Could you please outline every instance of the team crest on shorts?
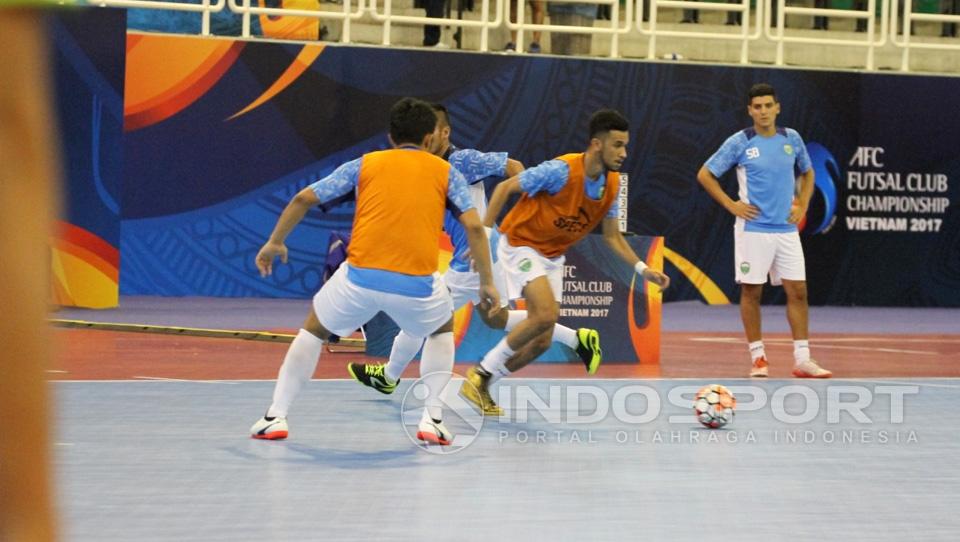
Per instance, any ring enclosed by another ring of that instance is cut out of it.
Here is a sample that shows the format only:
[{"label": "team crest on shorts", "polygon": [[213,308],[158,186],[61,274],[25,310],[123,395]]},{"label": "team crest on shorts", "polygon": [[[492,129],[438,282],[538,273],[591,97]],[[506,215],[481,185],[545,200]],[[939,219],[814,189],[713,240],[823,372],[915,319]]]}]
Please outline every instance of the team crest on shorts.
[{"label": "team crest on shorts", "polygon": [[783,147],[784,150],[787,155],[792,155],[793,153],[793,149],[792,145],[786,143]]},{"label": "team crest on shorts", "polygon": [[748,274],[750,270],[750,263],[746,261],[745,261],[740,264],[740,270],[743,275]]},{"label": "team crest on shorts", "polygon": [[518,263],[518,269],[522,272],[527,272],[532,268],[532,263],[529,258],[525,258]]}]

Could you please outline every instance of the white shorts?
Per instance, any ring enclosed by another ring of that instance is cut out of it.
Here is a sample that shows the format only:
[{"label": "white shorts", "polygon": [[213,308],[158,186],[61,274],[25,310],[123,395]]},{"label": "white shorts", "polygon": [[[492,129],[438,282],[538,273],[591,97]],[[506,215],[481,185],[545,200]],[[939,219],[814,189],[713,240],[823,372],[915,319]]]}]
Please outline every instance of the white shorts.
[{"label": "white shorts", "polygon": [[781,279],[796,281],[806,281],[805,262],[800,238],[797,232],[776,233],[744,231],[742,222],[738,221],[735,227],[735,277],[737,283],[754,284],[765,284],[769,273],[771,285],[781,285]]},{"label": "white shorts", "polygon": [[453,303],[450,295],[437,273],[434,278],[432,294],[428,297],[420,298],[376,291],[358,286],[349,280],[347,275],[348,263],[340,267],[313,298],[313,308],[320,323],[330,332],[342,336],[348,336],[375,316],[379,311],[383,311],[406,333],[415,337],[425,337],[430,335],[453,317]]},{"label": "white shorts", "polygon": [[[450,293],[453,300],[454,311],[470,302],[475,305],[480,302],[479,294],[480,280],[478,273],[470,271],[464,272],[448,269],[441,278]],[[500,296],[501,307],[508,306],[509,302],[506,296],[506,286],[499,260],[493,264],[493,272],[494,284]]]},{"label": "white shorts", "polygon": [[563,272],[565,256],[550,258],[544,256],[534,249],[529,247],[513,247],[508,242],[506,236],[502,236],[498,244],[498,259],[505,279],[508,298],[512,300],[521,298],[523,289],[529,282],[538,277],[543,276],[547,278],[557,303],[562,303],[563,285]]}]

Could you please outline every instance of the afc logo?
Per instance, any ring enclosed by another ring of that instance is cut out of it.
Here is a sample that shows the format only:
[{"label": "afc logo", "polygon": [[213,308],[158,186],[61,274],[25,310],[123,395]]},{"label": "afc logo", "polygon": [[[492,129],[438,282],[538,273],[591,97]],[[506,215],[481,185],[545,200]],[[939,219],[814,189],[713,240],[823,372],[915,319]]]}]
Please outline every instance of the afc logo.
[{"label": "afc logo", "polygon": [[752,147],[747,149],[745,152],[747,159],[755,159],[760,157],[760,151],[758,147]]},{"label": "afc logo", "polygon": [[849,163],[850,166],[881,168],[885,166],[880,160],[880,156],[884,153],[884,149],[881,147],[858,147],[857,150],[852,157]]}]

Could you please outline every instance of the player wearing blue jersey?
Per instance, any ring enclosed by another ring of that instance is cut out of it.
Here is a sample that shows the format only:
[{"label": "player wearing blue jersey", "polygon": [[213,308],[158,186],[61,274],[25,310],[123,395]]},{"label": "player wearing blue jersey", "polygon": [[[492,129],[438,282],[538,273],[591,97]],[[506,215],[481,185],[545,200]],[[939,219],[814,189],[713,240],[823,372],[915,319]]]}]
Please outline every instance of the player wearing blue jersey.
[{"label": "player wearing blue jersey", "polygon": [[[462,173],[467,182],[472,203],[481,215],[486,212],[487,202],[483,180],[489,177],[510,178],[525,170],[521,162],[509,158],[506,152],[483,152],[472,149],[459,149],[450,142],[451,127],[447,110],[442,104],[432,104],[438,119],[438,137],[431,152],[447,160],[453,168]],[[455,310],[468,303],[479,305],[479,276],[472,267],[467,233],[456,217],[448,212],[444,219],[444,229],[450,237],[454,250],[449,266],[442,279],[452,297]],[[401,374],[420,349],[424,341],[401,330],[394,340],[387,365],[368,365],[353,362],[347,366],[358,381],[385,394],[393,393]],[[584,328],[577,330],[556,323],[554,329],[552,339],[573,349],[588,367],[599,362],[602,355],[597,331]],[[494,283],[500,293],[503,309],[490,315],[484,306],[478,313],[490,328],[510,330],[527,318],[527,310],[505,310],[508,303],[503,273],[495,259],[494,264]],[[494,229],[489,229],[491,252],[495,253],[500,234]],[[485,414],[501,415],[503,410],[491,403],[485,406]]]},{"label": "player wearing blue jersey", "polygon": [[[804,259],[797,224],[805,215],[814,187],[814,171],[803,140],[795,130],[776,126],[776,118],[780,111],[774,88],[767,84],[756,84],[749,90],[747,111],[753,120],[753,126],[731,135],[698,172],[698,181],[711,196],[735,217],[735,275],[741,289],[740,310],[752,360],[751,377],[768,377],[768,365],[762,341],[760,299],[768,273],[774,286],[782,282],[787,298],[787,317],[793,334],[795,365],[792,375],[803,378],[830,378],[832,373],[820,367],[810,356],[808,337],[808,309]],[[731,199],[720,185],[718,178],[735,166],[739,187],[738,200]]]}]

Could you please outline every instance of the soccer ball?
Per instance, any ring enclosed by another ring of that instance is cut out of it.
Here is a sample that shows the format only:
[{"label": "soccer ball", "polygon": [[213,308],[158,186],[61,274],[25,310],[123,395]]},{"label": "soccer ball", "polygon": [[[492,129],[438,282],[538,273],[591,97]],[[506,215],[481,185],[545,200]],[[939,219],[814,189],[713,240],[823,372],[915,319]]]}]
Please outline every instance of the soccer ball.
[{"label": "soccer ball", "polygon": [[703,387],[698,391],[694,400],[694,412],[699,422],[709,428],[719,428],[732,421],[736,404],[736,398],[730,390],[720,384],[713,384]]}]

